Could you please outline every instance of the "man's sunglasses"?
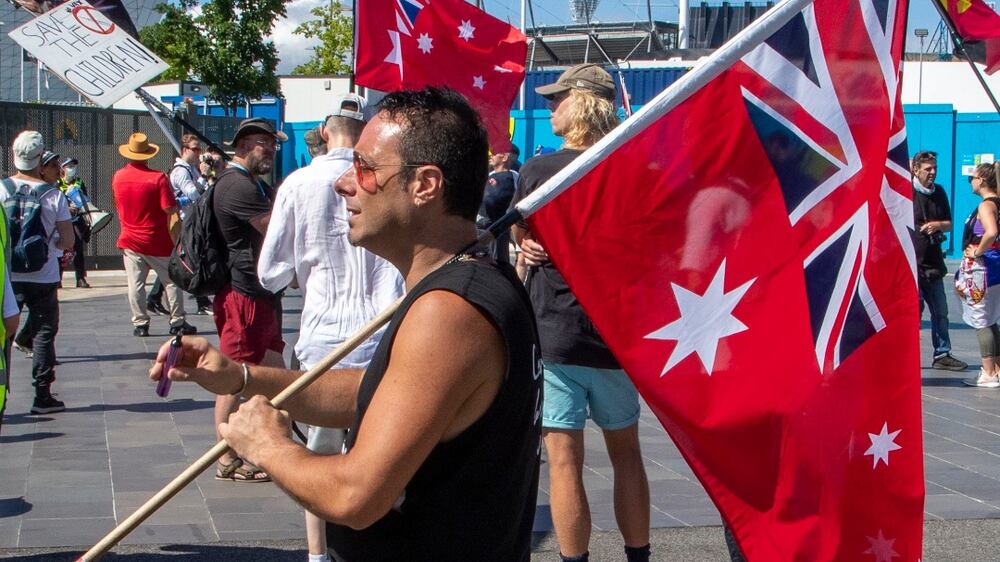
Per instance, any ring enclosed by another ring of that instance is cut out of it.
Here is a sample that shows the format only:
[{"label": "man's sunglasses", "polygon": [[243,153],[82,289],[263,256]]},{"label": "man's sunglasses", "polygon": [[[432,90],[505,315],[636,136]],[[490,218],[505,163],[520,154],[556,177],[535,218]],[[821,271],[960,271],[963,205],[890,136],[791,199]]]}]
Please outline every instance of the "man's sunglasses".
[{"label": "man's sunglasses", "polygon": [[371,164],[364,160],[358,152],[355,152],[353,158],[353,165],[358,181],[369,181],[376,180],[375,183],[377,184],[376,172],[380,169],[386,167],[397,166],[401,168],[413,168],[435,164],[429,163],[405,163],[383,164]]}]

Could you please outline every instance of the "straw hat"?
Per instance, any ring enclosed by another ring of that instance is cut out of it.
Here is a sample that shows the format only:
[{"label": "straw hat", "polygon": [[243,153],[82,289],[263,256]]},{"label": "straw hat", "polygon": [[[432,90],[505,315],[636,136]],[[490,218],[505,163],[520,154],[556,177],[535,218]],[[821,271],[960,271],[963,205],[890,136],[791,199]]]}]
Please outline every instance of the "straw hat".
[{"label": "straw hat", "polygon": [[119,153],[124,157],[130,160],[139,161],[144,161],[155,157],[159,150],[159,146],[149,142],[146,134],[139,132],[135,132],[129,138],[128,143],[119,146]]}]

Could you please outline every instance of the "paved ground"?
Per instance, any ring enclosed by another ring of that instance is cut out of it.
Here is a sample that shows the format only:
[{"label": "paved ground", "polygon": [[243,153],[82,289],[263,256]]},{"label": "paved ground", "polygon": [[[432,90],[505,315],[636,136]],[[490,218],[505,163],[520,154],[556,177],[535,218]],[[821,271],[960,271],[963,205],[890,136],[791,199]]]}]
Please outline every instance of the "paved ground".
[{"label": "paved ground", "polygon": [[[145,375],[154,350],[166,337],[167,319],[154,316],[151,339],[132,338],[121,275],[92,275],[90,290],[63,289],[56,391],[69,407],[65,413],[42,416],[27,415],[31,402],[30,363],[15,352],[13,388],[0,442],[0,556],[36,561],[72,559],[57,548],[90,546],[214,443],[211,431],[212,401],[206,393],[188,385],[174,385],[169,401],[156,397]],[[927,532],[925,560],[1000,560],[1000,544],[994,538],[1000,529],[1000,392],[962,387],[961,379],[974,373],[961,374],[924,369],[924,396]],[[218,482],[208,473],[193,483],[126,539],[119,557],[137,561],[158,560],[169,555],[191,560],[303,560],[303,525],[301,511],[273,485]],[[718,513],[651,414],[645,411],[640,430],[651,486],[657,560],[725,560]],[[620,547],[611,508],[611,470],[596,430],[589,431],[586,477],[593,510],[595,560],[618,560]],[[536,522],[536,561],[557,560],[551,534],[546,479],[542,480]],[[956,302],[952,302],[952,332],[956,355],[971,362],[978,355],[973,331],[962,325]],[[293,341],[301,299],[293,294],[285,302],[286,339]],[[191,316],[189,320],[214,339],[214,325],[210,317]],[[922,328],[923,349],[928,349],[927,323]]]}]

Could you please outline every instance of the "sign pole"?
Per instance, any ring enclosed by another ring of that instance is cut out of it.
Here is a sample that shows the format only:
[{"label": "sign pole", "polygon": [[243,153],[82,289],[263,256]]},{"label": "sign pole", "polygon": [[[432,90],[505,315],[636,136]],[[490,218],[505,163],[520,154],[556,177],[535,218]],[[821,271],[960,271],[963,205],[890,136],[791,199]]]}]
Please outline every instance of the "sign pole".
[{"label": "sign pole", "polygon": [[182,152],[180,144],[162,118],[145,97],[139,96],[149,113],[176,151],[179,156]]}]

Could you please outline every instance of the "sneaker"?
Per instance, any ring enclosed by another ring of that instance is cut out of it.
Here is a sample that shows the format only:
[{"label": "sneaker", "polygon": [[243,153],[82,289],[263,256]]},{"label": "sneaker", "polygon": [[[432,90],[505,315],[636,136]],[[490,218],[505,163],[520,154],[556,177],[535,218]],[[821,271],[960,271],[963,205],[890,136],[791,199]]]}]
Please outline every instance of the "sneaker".
[{"label": "sneaker", "polygon": [[169,311],[158,301],[147,301],[147,310],[152,313],[160,315],[169,315]]},{"label": "sneaker", "polygon": [[136,337],[149,337],[149,325],[139,325],[134,327],[133,334]]},{"label": "sneaker", "polygon": [[50,394],[43,397],[35,397],[31,411],[32,414],[47,414],[61,412],[65,410],[65,406],[64,402],[58,400]]},{"label": "sneaker", "polygon": [[213,316],[214,314],[212,307],[207,306],[205,307],[201,307],[197,309],[196,314],[199,315],[209,316]]},{"label": "sneaker", "polygon": [[989,376],[982,370],[977,378],[972,378],[963,380],[963,383],[970,386],[985,388],[1000,388],[1000,377],[995,374],[993,376]]},{"label": "sneaker", "polygon": [[932,368],[937,369],[956,371],[964,371],[968,366],[968,364],[962,361],[956,359],[950,354],[945,354],[935,358],[932,364]]},{"label": "sneaker", "polygon": [[79,288],[91,288],[90,284],[85,280],[87,279],[80,279],[76,281],[76,287]]},{"label": "sneaker", "polygon": [[15,341],[13,344],[13,348],[18,351],[25,354],[26,358],[33,358],[33,349],[30,347],[24,346],[20,344]]},{"label": "sneaker", "polygon": [[169,331],[169,335],[192,335],[197,333],[197,328],[185,322],[183,324],[175,327],[171,327]]}]

